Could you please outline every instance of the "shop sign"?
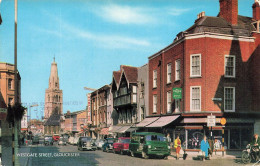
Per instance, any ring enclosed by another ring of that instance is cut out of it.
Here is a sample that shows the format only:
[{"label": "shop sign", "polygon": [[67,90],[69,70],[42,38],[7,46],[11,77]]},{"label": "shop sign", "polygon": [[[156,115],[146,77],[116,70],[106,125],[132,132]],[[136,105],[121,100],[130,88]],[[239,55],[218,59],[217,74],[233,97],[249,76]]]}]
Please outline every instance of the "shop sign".
[{"label": "shop sign", "polygon": [[221,125],[223,125],[223,127],[226,123],[226,118],[222,117],[220,121]]},{"label": "shop sign", "polygon": [[182,88],[173,88],[173,99],[182,99]]},{"label": "shop sign", "polygon": [[210,115],[211,116],[207,116],[207,125],[208,127],[212,127],[216,126],[216,116]]}]

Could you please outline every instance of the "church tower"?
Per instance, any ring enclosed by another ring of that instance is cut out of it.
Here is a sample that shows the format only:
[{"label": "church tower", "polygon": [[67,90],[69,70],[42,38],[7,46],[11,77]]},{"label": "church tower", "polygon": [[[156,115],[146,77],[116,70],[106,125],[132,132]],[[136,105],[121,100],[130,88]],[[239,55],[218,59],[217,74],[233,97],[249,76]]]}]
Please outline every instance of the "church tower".
[{"label": "church tower", "polygon": [[59,80],[58,73],[57,64],[55,61],[55,57],[54,60],[51,65],[51,70],[49,80],[49,86],[47,90],[46,88],[45,95],[45,105],[44,114],[44,118],[45,122],[52,114],[62,114],[63,112],[63,93],[61,89],[60,91],[59,84]]}]

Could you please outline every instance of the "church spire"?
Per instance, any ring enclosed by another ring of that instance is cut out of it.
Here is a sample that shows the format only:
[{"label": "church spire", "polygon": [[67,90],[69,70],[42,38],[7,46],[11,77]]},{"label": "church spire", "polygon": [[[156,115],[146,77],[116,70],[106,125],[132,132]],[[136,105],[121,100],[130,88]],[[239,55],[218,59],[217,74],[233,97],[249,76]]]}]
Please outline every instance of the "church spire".
[{"label": "church spire", "polygon": [[59,79],[58,74],[57,63],[55,61],[55,55],[52,63],[51,66],[51,71],[49,79],[49,89],[59,89]]}]

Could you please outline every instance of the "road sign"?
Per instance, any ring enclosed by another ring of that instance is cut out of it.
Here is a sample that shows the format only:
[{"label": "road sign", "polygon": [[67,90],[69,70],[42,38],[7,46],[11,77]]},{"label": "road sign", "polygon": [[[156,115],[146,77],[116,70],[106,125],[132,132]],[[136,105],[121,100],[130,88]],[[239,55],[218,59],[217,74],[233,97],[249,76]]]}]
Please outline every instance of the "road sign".
[{"label": "road sign", "polygon": [[173,99],[182,99],[182,88],[174,88],[172,89],[173,93]]},{"label": "road sign", "polygon": [[221,125],[223,125],[223,127],[226,123],[226,118],[222,117],[220,121]]},{"label": "road sign", "polygon": [[210,115],[211,116],[207,116],[207,125],[208,127],[212,127],[216,126],[216,116]]}]

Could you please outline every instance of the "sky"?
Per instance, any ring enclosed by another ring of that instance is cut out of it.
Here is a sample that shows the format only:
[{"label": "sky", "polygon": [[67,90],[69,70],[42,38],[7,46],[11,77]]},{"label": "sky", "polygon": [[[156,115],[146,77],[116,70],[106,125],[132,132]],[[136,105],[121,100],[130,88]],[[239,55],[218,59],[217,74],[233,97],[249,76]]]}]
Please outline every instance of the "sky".
[{"label": "sky", "polygon": [[[148,57],[172,43],[178,33],[187,29],[192,25],[200,12],[205,11],[207,16],[217,16],[219,11],[219,0],[110,0],[18,0],[18,67],[21,77],[21,97],[23,105],[27,107],[34,104],[38,104],[38,107],[32,107],[32,118],[40,119],[44,113],[44,109],[45,91],[48,87],[48,83],[51,65],[54,57],[58,65],[58,71],[60,87],[63,91],[63,114],[69,110],[72,112],[85,109],[87,105],[87,98],[86,94],[91,92],[83,89],[85,86],[96,89],[112,82],[112,72],[120,69],[120,65],[128,65],[138,67],[148,63]],[[14,0],[3,0],[0,4],[0,11],[3,21],[0,27],[0,62],[14,63]],[[252,5],[255,0],[238,0],[239,6],[239,14],[242,15],[252,17]]]}]

